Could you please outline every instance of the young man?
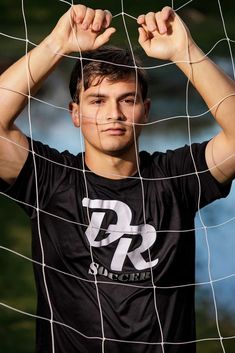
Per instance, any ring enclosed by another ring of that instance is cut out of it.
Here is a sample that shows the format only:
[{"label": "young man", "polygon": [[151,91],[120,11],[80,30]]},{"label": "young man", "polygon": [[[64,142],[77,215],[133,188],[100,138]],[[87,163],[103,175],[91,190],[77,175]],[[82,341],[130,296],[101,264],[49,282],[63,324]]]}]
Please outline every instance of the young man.
[{"label": "young man", "polygon": [[[163,153],[155,153],[151,156],[146,152],[136,155],[136,141],[141,131],[141,125],[147,121],[149,108],[145,75],[141,70],[131,69],[133,62],[130,54],[124,50],[99,48],[108,41],[115,29],[110,26],[112,15],[107,11],[95,10],[77,4],[61,18],[52,33],[26,57],[17,62],[1,76],[0,165],[1,189],[18,200],[31,218],[33,233],[33,257],[38,263],[34,265],[38,295],[37,322],[37,352],[43,353],[56,352],[83,353],[92,351],[119,353],[195,352],[194,291],[194,217],[197,210],[215,199],[226,196],[235,172],[234,156],[235,152],[234,82],[203,54],[193,41],[188,30],[176,14],[168,7],[157,13],[151,12],[138,18],[140,44],[149,56],[173,61],[188,76],[211,110],[222,129],[211,141]],[[67,152],[60,153],[38,142],[31,144],[26,136],[14,126],[14,121],[27,102],[28,94],[33,95],[64,55],[78,50],[88,59],[77,64],[72,74],[70,88],[73,100],[70,105],[73,122],[76,127],[81,127],[85,143],[85,154],[74,156]],[[114,62],[109,65],[103,60]]]}]

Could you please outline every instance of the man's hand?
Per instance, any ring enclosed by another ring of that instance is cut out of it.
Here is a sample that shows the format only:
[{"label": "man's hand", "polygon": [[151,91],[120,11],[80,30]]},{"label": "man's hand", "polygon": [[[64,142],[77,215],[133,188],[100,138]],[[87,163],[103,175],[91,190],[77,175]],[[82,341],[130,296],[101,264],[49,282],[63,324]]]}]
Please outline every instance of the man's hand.
[{"label": "man's hand", "polygon": [[98,48],[109,41],[111,35],[115,32],[115,28],[109,27],[112,19],[112,14],[108,11],[99,9],[95,10],[82,5],[75,5],[70,8],[60,19],[51,34],[62,49],[64,54],[69,54],[72,52],[84,51],[89,50],[94,50]]},{"label": "man's hand", "polygon": [[139,30],[139,42],[142,47],[148,56],[159,59],[175,61],[183,61],[187,60],[188,45],[191,45],[192,39],[186,26],[170,7],[164,7],[161,11],[154,13],[155,12],[150,12],[144,15],[140,15],[136,21],[140,25]]}]

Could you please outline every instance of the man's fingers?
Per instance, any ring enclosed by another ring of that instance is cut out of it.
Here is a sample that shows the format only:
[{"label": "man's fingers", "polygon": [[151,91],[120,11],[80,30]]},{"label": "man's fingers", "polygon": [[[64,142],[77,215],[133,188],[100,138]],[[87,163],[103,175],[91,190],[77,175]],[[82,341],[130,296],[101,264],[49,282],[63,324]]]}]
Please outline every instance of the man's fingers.
[{"label": "man's fingers", "polygon": [[104,24],[104,28],[108,28],[110,26],[112,19],[112,13],[108,10],[104,10],[105,16]]},{"label": "man's fingers", "polygon": [[74,21],[78,24],[82,23],[86,13],[86,6],[82,5],[76,5],[71,7],[71,13]]},{"label": "man's fingers", "polygon": [[167,32],[167,26],[166,21],[163,17],[163,16],[162,12],[157,12],[155,15],[156,22],[158,30],[160,34],[163,34]]},{"label": "man's fingers", "polygon": [[150,45],[149,31],[148,33],[147,28],[144,29],[143,27],[139,27],[138,29],[139,33],[139,40],[138,38],[139,43],[142,47],[144,51],[145,51],[147,55],[148,54]]},{"label": "man's fingers", "polygon": [[145,24],[148,30],[148,31],[152,32],[156,30],[157,29],[157,25],[156,21],[155,14],[154,12],[150,12],[145,15]]},{"label": "man's fingers", "polygon": [[148,32],[153,32],[157,30],[160,34],[163,34],[167,32],[169,20],[170,18],[174,13],[174,11],[169,6],[165,6],[161,11],[154,13],[155,12],[150,12],[144,15],[145,14],[140,15],[137,19],[137,23],[142,26],[146,26]]},{"label": "man's fingers", "polygon": [[99,10],[95,10],[95,16],[93,22],[92,29],[95,31],[99,31],[103,28],[107,28],[109,27],[112,20],[112,15],[110,11],[106,10],[101,10],[97,9]]},{"label": "man's fingers", "polygon": [[104,11],[99,9],[97,9],[96,11],[95,9],[95,14],[92,26],[92,30],[96,31],[100,31],[104,26],[105,18],[106,15]]},{"label": "man's fingers", "polygon": [[95,10],[94,10],[90,8],[86,8],[86,11],[85,16],[82,22],[82,28],[83,30],[87,30],[93,23],[93,22],[95,15]]},{"label": "man's fingers", "polygon": [[145,16],[146,15],[142,14],[138,16],[137,21],[138,24],[141,25],[145,23]]},{"label": "man's fingers", "polygon": [[165,20],[165,21],[169,20],[172,15],[174,15],[174,10],[170,7],[168,6],[166,6],[162,9],[161,13],[162,11],[163,20]]},{"label": "man's fingers", "polygon": [[142,45],[149,39],[148,36],[147,32],[143,29],[145,28],[140,27],[138,28],[139,34],[139,43]]},{"label": "man's fingers", "polygon": [[92,49],[96,49],[108,42],[112,34],[115,33],[116,29],[112,27],[107,28],[102,34],[101,34],[97,37],[94,44],[94,48]]},{"label": "man's fingers", "polygon": [[94,31],[100,32],[103,28],[107,28],[109,27],[112,20],[112,16],[111,11],[98,9],[94,10],[91,8],[87,7],[83,5],[73,5],[72,8],[71,12],[72,12],[73,19],[77,24],[81,24],[83,30],[88,30],[86,29],[90,28]]}]

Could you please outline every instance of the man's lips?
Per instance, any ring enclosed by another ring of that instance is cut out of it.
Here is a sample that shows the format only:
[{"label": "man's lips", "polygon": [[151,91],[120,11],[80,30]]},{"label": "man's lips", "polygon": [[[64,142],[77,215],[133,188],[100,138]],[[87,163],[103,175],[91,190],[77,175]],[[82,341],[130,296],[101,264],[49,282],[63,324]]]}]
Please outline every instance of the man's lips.
[{"label": "man's lips", "polygon": [[119,126],[115,127],[108,127],[104,129],[103,130],[102,132],[112,135],[123,135],[125,133],[126,129],[122,126]]},{"label": "man's lips", "polygon": [[104,132],[110,135],[119,136],[119,135],[123,135],[125,132],[125,130],[123,129],[115,128],[111,128],[104,131]]}]

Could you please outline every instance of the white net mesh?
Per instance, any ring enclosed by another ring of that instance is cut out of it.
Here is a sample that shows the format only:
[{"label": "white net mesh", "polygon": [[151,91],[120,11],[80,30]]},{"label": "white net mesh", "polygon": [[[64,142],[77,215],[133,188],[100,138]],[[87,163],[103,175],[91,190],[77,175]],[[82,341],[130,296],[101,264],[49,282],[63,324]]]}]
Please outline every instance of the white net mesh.
[{"label": "white net mesh", "polygon": [[[232,342],[235,337],[235,325],[231,323],[228,330],[224,327],[229,321],[225,316],[225,306],[234,313],[235,309],[231,292],[235,287],[235,280],[233,248],[234,242],[233,233],[235,217],[232,205],[234,190],[226,200],[216,202],[198,213],[196,221],[196,227],[198,255],[197,282],[189,285],[195,287],[198,292],[198,311],[201,304],[205,302],[211,315],[213,324],[212,331],[208,332],[208,328],[201,327],[197,339],[198,351],[204,351],[203,344],[207,342],[215,343],[215,352],[232,352],[227,344]],[[161,107],[166,106],[166,99],[161,91],[154,94],[160,96],[153,103],[152,115],[149,123],[145,125],[140,144],[141,148],[152,151],[178,147],[185,143],[191,146],[194,141],[203,141],[214,135],[217,131],[217,127],[209,123],[209,111],[190,88],[189,81],[185,81],[177,72],[174,64],[157,62],[157,64],[146,60],[145,68],[153,78],[163,76],[164,90],[169,90],[178,80],[184,88],[184,97],[178,102],[171,99],[173,107],[165,111]],[[51,91],[45,91],[46,100],[43,95],[35,97],[28,94],[28,107],[19,120],[19,124],[25,132],[31,139],[35,173],[37,177],[37,170],[33,145],[33,139],[40,139],[47,143],[51,144],[60,150],[67,148],[77,153],[79,149],[83,151],[83,143],[82,136],[76,131],[71,129],[65,118],[68,113],[66,102],[69,98],[62,88],[59,92],[56,88],[61,84],[60,78],[54,73],[48,81],[48,87],[53,87]],[[61,325],[91,340],[95,337],[89,337],[75,327],[71,327],[64,322],[56,322],[45,273],[45,268],[49,268],[54,271],[63,272],[58,269],[48,266],[45,259],[40,220],[40,213],[47,213],[39,208],[37,181],[36,176],[36,206],[38,230],[41,246],[42,262],[36,264],[41,266],[46,295],[50,310],[50,318],[39,317],[32,311],[24,310],[28,307],[21,303],[22,299],[8,300],[6,288],[0,304],[3,311],[15,312],[20,318],[31,317],[49,321],[51,328],[51,339],[52,351],[56,352],[54,345],[54,325]],[[235,76],[232,48],[234,41],[227,29],[226,22],[223,12],[223,1],[218,0],[214,15],[221,25],[217,40],[206,45],[207,55],[214,55],[217,60],[223,63],[217,52],[220,45],[226,46],[229,57],[225,62],[225,67],[231,75]],[[136,19],[139,8],[130,12],[129,2],[117,1],[115,5],[116,10],[111,9],[114,15],[114,25],[121,26],[122,36],[129,47],[135,63],[134,47],[137,47],[137,39],[134,34],[132,39],[132,26]],[[23,0],[17,4],[21,7],[21,14],[24,26],[24,35],[12,34],[12,30],[4,31],[2,26],[0,33],[2,39],[11,42],[13,47],[19,43],[24,44],[26,56],[32,46],[38,45],[31,41],[30,33],[31,25],[28,25],[27,10],[27,4]],[[200,7],[200,1],[192,0],[187,2],[174,1],[166,3],[173,7],[176,12],[183,11],[186,17],[192,20],[193,24],[206,21],[203,14],[192,10],[194,5]],[[28,266],[35,261],[27,254],[17,251],[17,247],[6,242],[1,244],[0,249],[3,256],[18,262],[22,261]],[[102,352],[106,352],[104,343],[108,340],[123,342],[127,341],[107,337],[105,332],[99,286],[100,280],[94,275],[94,283],[96,290],[97,304],[100,314],[101,336],[96,338],[102,342]],[[165,342],[155,294],[158,287],[152,275],[151,279],[154,296],[154,304],[156,316],[161,332],[161,341],[153,344],[162,346],[162,352],[165,352],[165,344],[174,344],[174,342]],[[139,164],[138,172],[142,193],[142,202],[144,225],[147,225],[145,210],[144,185]],[[77,55],[64,58],[65,66],[61,67],[61,72],[77,59]],[[62,6],[62,2],[68,7],[74,4],[66,1],[54,1],[52,8]],[[67,141],[61,142],[65,129],[72,138]],[[150,10],[141,5],[143,14]],[[147,345],[153,343],[145,342],[134,342],[138,344]],[[16,275],[8,281],[14,282],[18,280]],[[10,197],[1,192],[3,200]],[[149,87],[153,91],[159,91],[158,87]],[[63,275],[74,277],[72,273],[67,272]],[[53,131],[55,121],[58,132]],[[89,253],[93,261],[92,246]],[[141,289],[143,285],[130,285]],[[77,280],[88,281],[80,276]],[[119,283],[120,286],[128,286],[129,284]],[[17,343],[14,337],[14,330],[12,330],[12,338]],[[200,191],[197,199],[199,205],[200,197]],[[149,262],[153,261],[149,252]],[[87,174],[84,172],[85,184]],[[195,165],[195,172],[198,176],[198,172]],[[55,212],[52,217],[58,218]],[[73,222],[68,219],[63,220],[67,222]],[[7,287],[3,280],[3,288]],[[83,166],[85,172],[85,165],[83,160]],[[157,105],[157,113],[154,109]],[[87,199],[89,195],[87,190]]]}]

